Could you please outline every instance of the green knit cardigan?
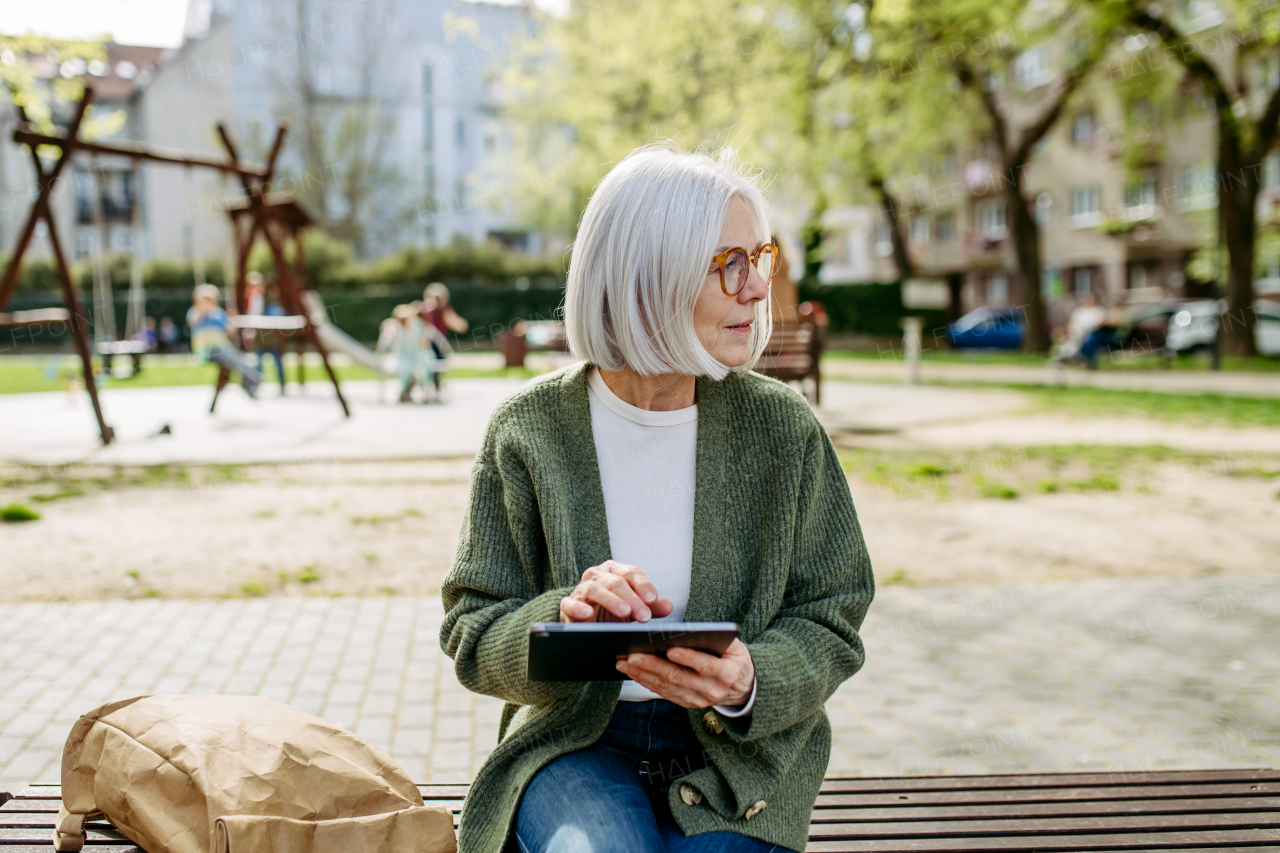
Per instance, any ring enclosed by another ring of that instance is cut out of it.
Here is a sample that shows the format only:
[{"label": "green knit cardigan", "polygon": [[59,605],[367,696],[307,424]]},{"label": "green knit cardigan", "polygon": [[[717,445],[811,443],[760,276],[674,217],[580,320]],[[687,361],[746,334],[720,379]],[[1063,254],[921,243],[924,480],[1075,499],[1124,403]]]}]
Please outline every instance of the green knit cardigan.
[{"label": "green knit cardigan", "polygon": [[[728,830],[798,851],[806,847],[810,815],[829,761],[831,734],[823,703],[865,662],[858,631],[875,591],[871,566],[844,474],[828,437],[802,397],[780,382],[751,373],[733,374],[720,382],[698,377],[695,391],[698,408],[693,562],[687,621],[737,621],[756,668],[757,692],[752,715],[734,720],[701,710],[689,710],[689,721],[714,764],[685,776],[669,788],[670,809],[685,835]],[[533,776],[555,758],[593,743],[603,734],[619,696],[621,682],[532,682],[526,676],[529,625],[558,619],[559,600],[576,586],[584,570],[610,558],[610,543],[589,408],[585,363],[543,376],[498,406],[472,471],[470,500],[453,566],[441,589],[446,613],[441,632],[442,649],[454,660],[458,679],[469,689],[506,700],[497,746],[478,773],[463,806],[459,842],[463,853],[502,851],[523,791]],[[681,782],[702,795],[694,806],[682,801]]]}]

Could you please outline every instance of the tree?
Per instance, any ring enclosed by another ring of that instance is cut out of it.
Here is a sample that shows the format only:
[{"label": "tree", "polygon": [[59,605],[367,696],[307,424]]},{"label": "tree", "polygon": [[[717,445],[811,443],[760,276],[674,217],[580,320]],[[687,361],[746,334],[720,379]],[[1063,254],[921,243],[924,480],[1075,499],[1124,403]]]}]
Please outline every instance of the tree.
[{"label": "tree", "polygon": [[[1129,1],[1124,9],[1127,22],[1158,37],[1164,45],[1164,55],[1179,62],[1211,97],[1217,125],[1217,188],[1221,228],[1227,248],[1226,293],[1229,311],[1222,330],[1225,351],[1235,355],[1255,355],[1254,270],[1258,230],[1255,210],[1262,183],[1263,160],[1276,143],[1280,117],[1280,88],[1263,78],[1257,88],[1262,96],[1259,110],[1246,60],[1264,53],[1273,57],[1280,42],[1280,14],[1274,4],[1231,4],[1225,30],[1219,38],[1194,40],[1160,4]],[[1235,53],[1222,49],[1234,42],[1239,47]]]},{"label": "tree", "polygon": [[782,175],[803,168],[797,148],[785,81],[775,73],[794,35],[785,22],[780,27],[763,6],[749,7],[725,0],[691,3],[680,0],[656,0],[642,5],[617,3],[612,0],[580,0],[562,19],[541,18],[535,44],[508,51],[513,60],[502,78],[510,97],[507,111],[515,126],[520,156],[511,165],[513,183],[522,188],[516,199],[523,219],[544,230],[572,235],[593,188],[608,170],[630,150],[657,138],[669,138],[688,148],[733,145],[744,159]]},{"label": "tree", "polygon": [[[399,95],[398,77],[387,61],[398,53],[386,45],[396,37],[397,0],[368,0],[349,20],[350,26],[323,25],[319,0],[294,0],[293,7],[274,6],[279,31],[309,34],[329,43],[329,51],[299,50],[295,64],[280,64],[276,82],[280,97],[277,113],[291,122],[291,138],[288,147],[296,157],[300,168],[285,160],[280,179],[292,178],[297,196],[316,217],[321,228],[338,239],[351,243],[362,257],[374,251],[374,236],[383,241],[407,216],[402,194],[403,178],[389,165],[387,152],[397,130],[393,105]],[[258,146],[270,143],[259,138]]]},{"label": "tree", "polygon": [[[876,5],[872,20],[881,27],[892,74],[919,73],[926,67],[949,73],[977,103],[997,160],[995,177],[1004,195],[1006,218],[1023,287],[1027,331],[1022,344],[1027,351],[1046,352],[1049,345],[1041,285],[1042,265],[1040,240],[1025,172],[1037,145],[1056,124],[1072,96],[1105,53],[1119,20],[1106,1],[1087,7],[1067,3],[1051,8],[1021,0],[928,0],[911,4],[899,0]],[[1062,71],[1049,80],[1048,61],[1051,49],[1062,55]]]}]

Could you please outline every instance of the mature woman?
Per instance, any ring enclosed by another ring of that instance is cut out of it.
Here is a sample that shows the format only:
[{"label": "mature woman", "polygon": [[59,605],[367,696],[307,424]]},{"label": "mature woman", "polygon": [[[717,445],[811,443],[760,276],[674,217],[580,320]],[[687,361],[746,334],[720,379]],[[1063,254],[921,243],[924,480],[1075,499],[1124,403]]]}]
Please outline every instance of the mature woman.
[{"label": "mature woman", "polygon": [[[584,361],[535,381],[496,410],[473,470],[471,499],[454,567],[442,587],[447,613],[440,637],[463,685],[506,700],[498,745],[475,778],[462,816],[462,851],[657,851],[802,850],[831,747],[824,701],[864,663],[859,627],[874,593],[871,568],[843,472],[829,439],[802,398],[784,385],[751,372],[770,335],[769,284],[774,258],[766,206],[758,186],[731,161],[652,145],[632,153],[602,179],[584,213],[568,277],[564,315],[570,347]],[[723,656],[673,648],[665,658],[637,654],[617,664],[626,681],[571,683],[526,680],[528,629],[535,621],[656,620],[740,622],[741,636]]]}]

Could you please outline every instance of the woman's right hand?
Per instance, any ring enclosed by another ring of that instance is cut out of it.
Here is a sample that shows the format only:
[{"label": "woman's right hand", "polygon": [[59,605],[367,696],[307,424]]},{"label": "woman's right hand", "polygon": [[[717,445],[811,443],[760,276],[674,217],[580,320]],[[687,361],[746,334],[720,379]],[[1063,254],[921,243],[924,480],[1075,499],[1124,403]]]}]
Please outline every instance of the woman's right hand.
[{"label": "woman's right hand", "polygon": [[590,568],[583,573],[581,581],[569,595],[560,600],[560,622],[645,622],[652,618],[661,618],[671,614],[674,603],[658,596],[656,589],[638,567],[610,560]]}]

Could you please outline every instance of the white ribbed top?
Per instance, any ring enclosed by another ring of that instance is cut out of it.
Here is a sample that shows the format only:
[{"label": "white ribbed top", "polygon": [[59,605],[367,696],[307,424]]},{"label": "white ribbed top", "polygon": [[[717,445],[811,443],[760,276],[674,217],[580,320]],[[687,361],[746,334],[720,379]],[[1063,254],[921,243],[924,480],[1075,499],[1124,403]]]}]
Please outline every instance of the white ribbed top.
[{"label": "white ribbed top", "polygon": [[[588,377],[589,397],[593,435],[599,463],[612,559],[639,567],[654,584],[660,595],[674,602],[673,614],[655,622],[682,621],[689,597],[692,559],[697,427],[697,406],[668,411],[649,411],[632,406],[616,396],[593,367]],[[647,701],[661,697],[630,680],[623,683],[620,701]]]}]

